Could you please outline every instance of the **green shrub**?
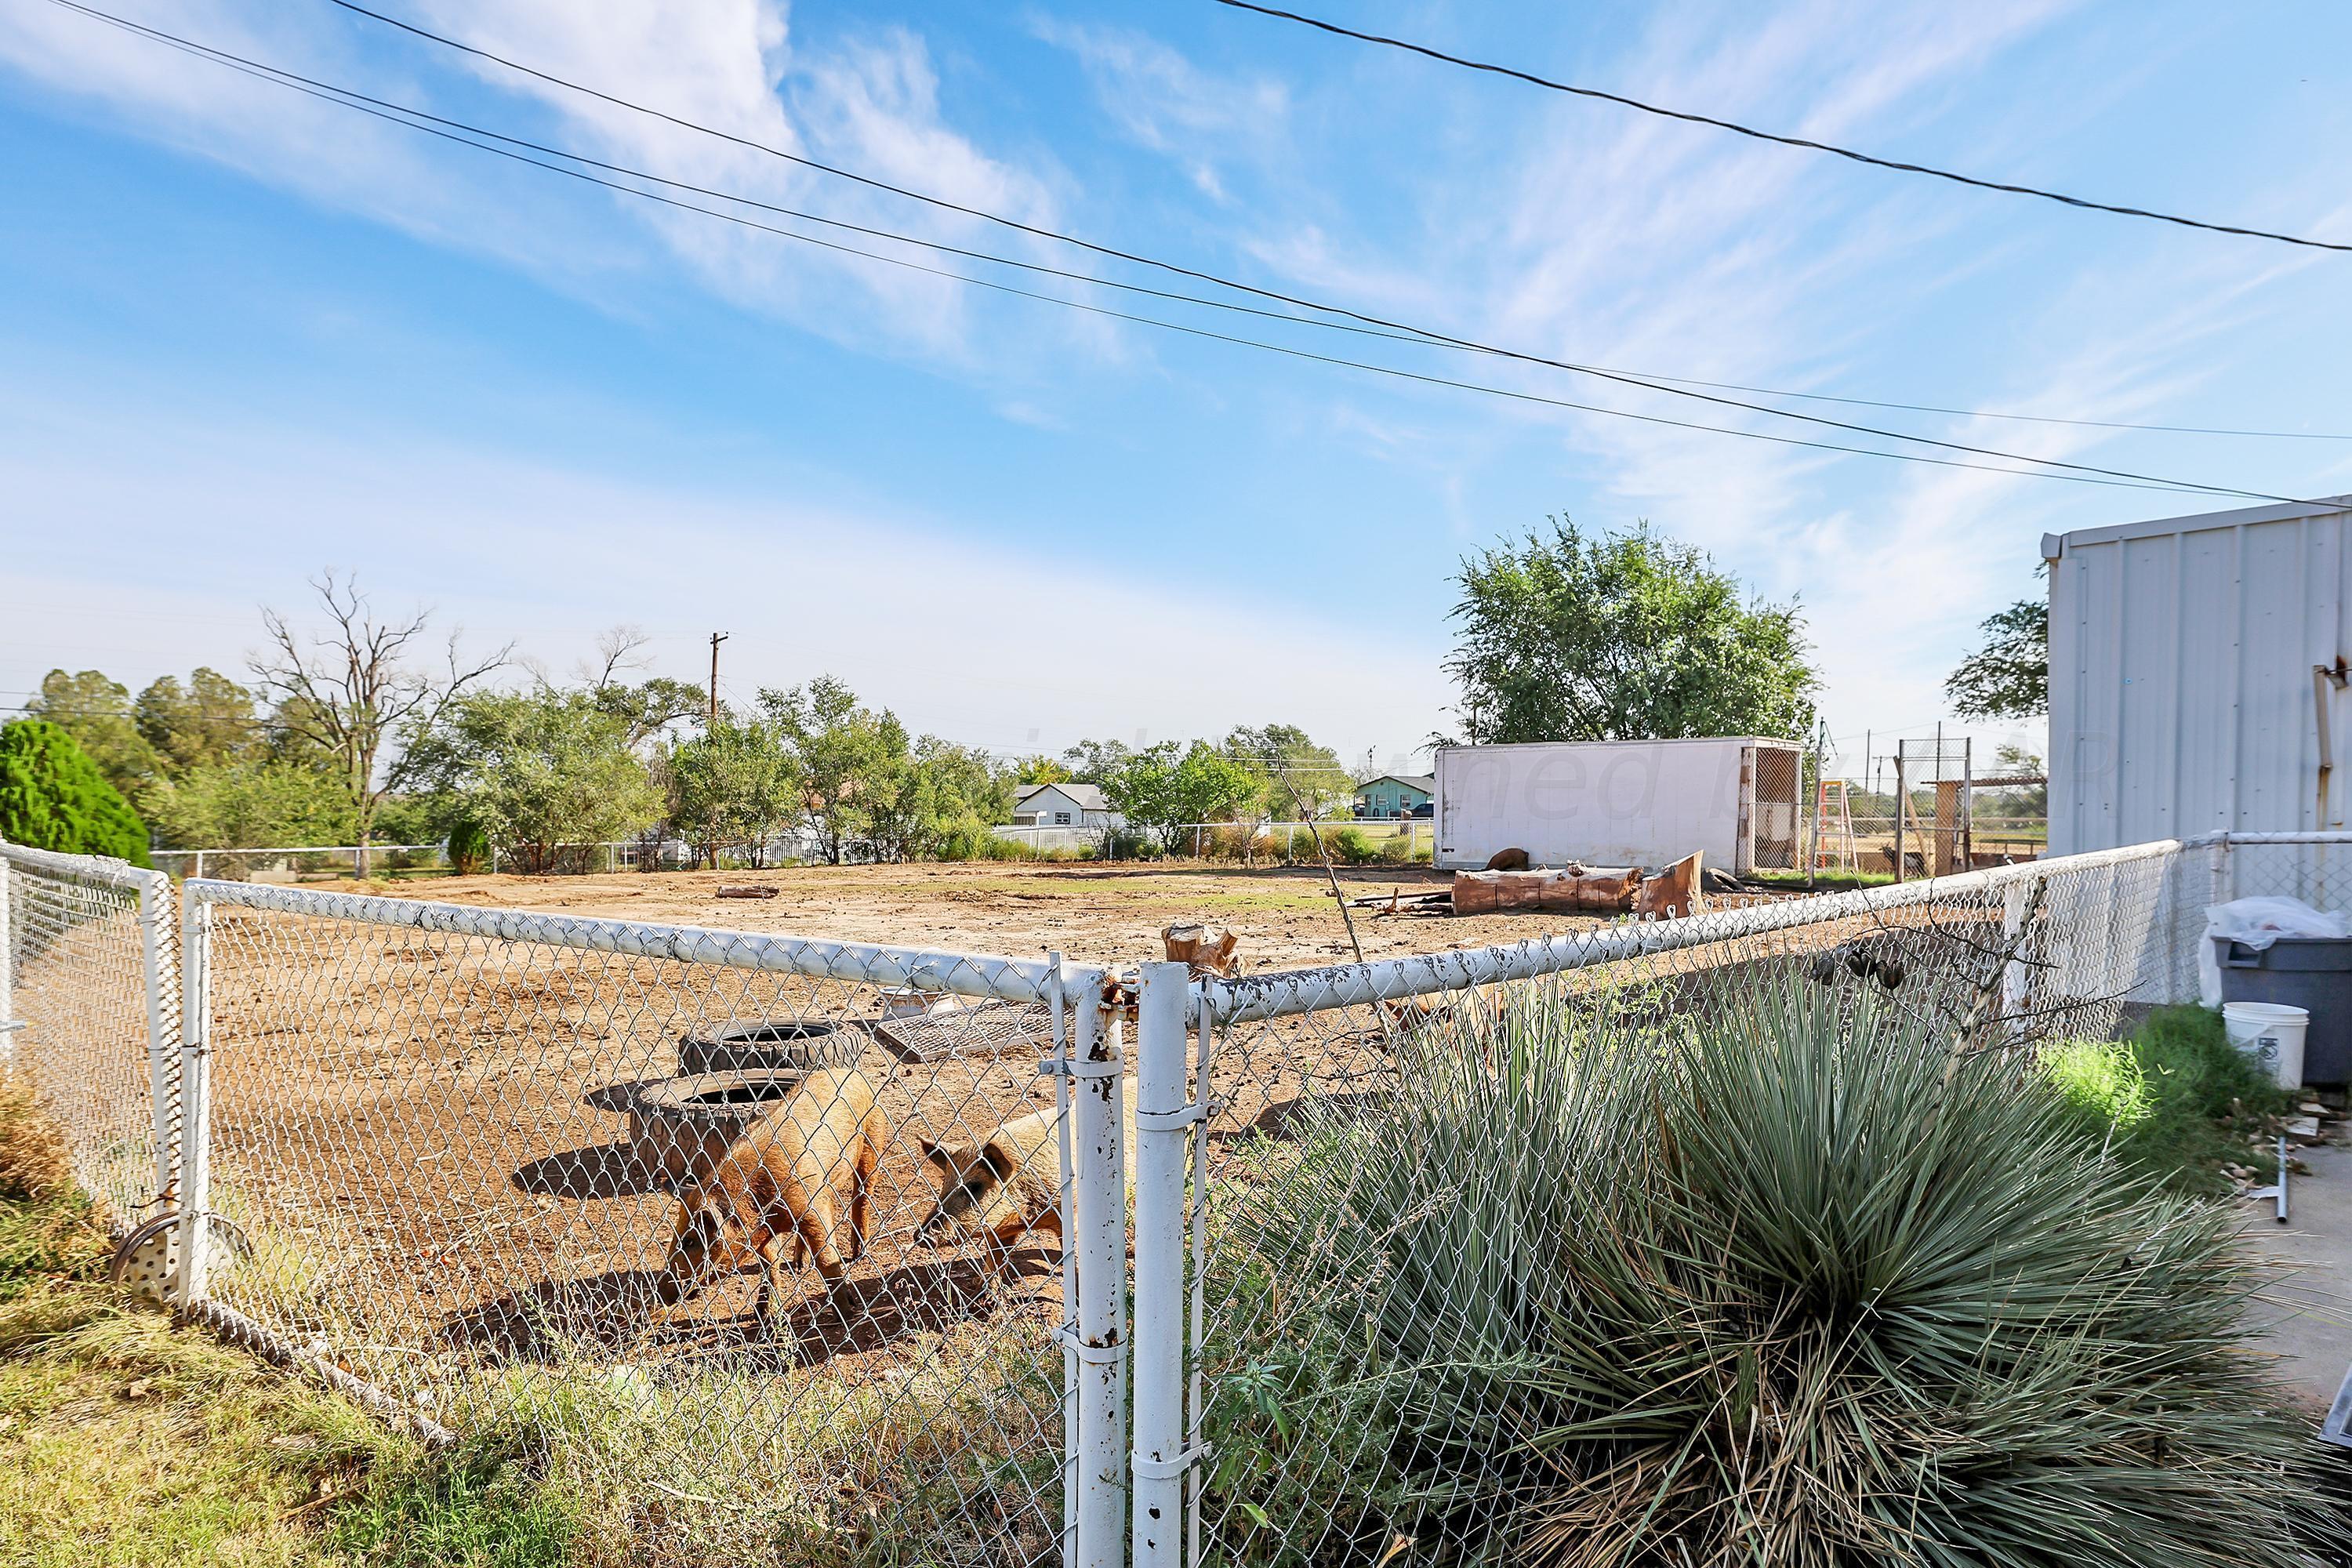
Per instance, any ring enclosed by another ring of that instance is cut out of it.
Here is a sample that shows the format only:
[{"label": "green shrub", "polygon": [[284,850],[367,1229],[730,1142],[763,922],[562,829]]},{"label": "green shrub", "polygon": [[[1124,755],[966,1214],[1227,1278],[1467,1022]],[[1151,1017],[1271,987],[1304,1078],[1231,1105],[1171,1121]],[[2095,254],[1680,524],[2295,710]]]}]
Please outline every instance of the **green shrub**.
[{"label": "green shrub", "polygon": [[2186,1191],[2221,1194],[2235,1186],[2221,1167],[2248,1159],[2250,1137],[2268,1131],[2276,1118],[2289,1110],[2294,1096],[2279,1088],[2249,1056],[2229,1044],[2220,1016],[2195,1006],[2174,1006],[2154,1011],[2126,1043],[2065,1042],[2044,1052],[2042,1068],[2069,1104],[2125,1164],[2147,1177]]},{"label": "green shrub", "polygon": [[1324,848],[1334,863],[1359,866],[1373,863],[1381,858],[1380,849],[1362,829],[1350,825],[1319,830]]},{"label": "green shrub", "polygon": [[2043,1047],[2040,1057],[2042,1069],[2069,1107],[2100,1131],[2126,1135],[2147,1121],[2156,1105],[2155,1094],[2135,1050],[2128,1043],[2091,1040],[2066,1040]]},{"label": "green shrub", "polygon": [[452,872],[457,875],[475,875],[485,869],[489,862],[491,847],[488,834],[480,826],[470,819],[460,818],[450,826],[446,844],[446,854]]},{"label": "green shrub", "polygon": [[1760,989],[1707,1020],[1539,985],[1520,988],[1500,1019],[1462,1005],[1401,1054],[1398,1087],[1373,1103],[1309,1100],[1285,1169],[1238,1201],[1214,1287],[1232,1305],[1209,1372],[1209,1525],[1226,1561],[1371,1561],[1409,1537],[1415,1560],[1937,1568],[1993,1564],[2284,1568],[2352,1544],[2352,1522],[2308,1467],[2307,1423],[2239,1349],[2261,1277],[2239,1245],[2234,1215],[2118,1170],[2042,1077],[1990,1056],[1955,1061],[1940,1028],[1870,991],[1795,984]]},{"label": "green shrub", "polygon": [[142,867],[149,866],[149,832],[133,809],[66,731],[43,720],[20,720],[0,726],[0,838],[31,847],[66,853],[114,857]]}]

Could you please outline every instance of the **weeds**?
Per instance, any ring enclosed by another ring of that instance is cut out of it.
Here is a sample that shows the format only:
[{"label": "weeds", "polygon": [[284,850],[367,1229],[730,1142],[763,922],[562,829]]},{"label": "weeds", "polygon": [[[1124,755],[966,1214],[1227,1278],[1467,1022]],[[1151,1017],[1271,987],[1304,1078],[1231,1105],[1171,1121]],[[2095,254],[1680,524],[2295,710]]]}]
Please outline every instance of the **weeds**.
[{"label": "weeds", "polygon": [[2236,1186],[2224,1167],[2248,1160],[2250,1139],[2265,1138],[2294,1101],[2252,1060],[2230,1044],[2219,1016],[2195,1006],[2171,1006],[2154,1011],[2125,1043],[2064,1041],[2045,1049],[2042,1067],[2074,1114],[2092,1127],[2116,1158],[2136,1173],[2181,1191],[2220,1196]]}]

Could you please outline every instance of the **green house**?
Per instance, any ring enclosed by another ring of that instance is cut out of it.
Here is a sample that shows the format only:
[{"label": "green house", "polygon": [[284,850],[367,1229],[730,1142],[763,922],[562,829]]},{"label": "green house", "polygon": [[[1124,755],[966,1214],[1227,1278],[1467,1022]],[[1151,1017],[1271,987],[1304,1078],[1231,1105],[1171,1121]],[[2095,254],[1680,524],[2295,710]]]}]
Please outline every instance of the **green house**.
[{"label": "green house", "polygon": [[1360,818],[1397,818],[1423,815],[1433,798],[1434,775],[1387,776],[1373,779],[1357,786],[1356,816]]}]

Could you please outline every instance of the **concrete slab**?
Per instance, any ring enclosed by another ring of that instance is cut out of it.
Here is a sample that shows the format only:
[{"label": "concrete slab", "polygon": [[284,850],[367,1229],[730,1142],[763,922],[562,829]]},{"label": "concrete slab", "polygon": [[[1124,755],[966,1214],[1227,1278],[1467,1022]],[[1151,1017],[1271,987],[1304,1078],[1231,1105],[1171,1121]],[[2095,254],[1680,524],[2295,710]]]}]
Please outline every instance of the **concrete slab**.
[{"label": "concrete slab", "polygon": [[2263,1254],[2301,1266],[2271,1293],[2279,1299],[2276,1314],[2258,1348],[2278,1356],[2278,1376],[2324,1409],[2333,1399],[2352,1361],[2352,1148],[2330,1144],[2300,1151],[2297,1155],[2311,1172],[2290,1179],[2288,1223],[2276,1224],[2273,1205],[2267,1199],[2246,1202],[2248,1237]]}]

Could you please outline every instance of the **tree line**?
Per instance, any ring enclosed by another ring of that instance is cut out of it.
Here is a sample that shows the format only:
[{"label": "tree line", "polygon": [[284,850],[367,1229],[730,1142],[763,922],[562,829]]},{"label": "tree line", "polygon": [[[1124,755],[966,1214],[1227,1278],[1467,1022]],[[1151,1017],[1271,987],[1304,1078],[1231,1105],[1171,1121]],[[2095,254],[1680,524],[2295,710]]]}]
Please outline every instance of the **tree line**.
[{"label": "tree line", "polygon": [[[522,870],[554,869],[587,844],[683,840],[709,863],[726,853],[761,863],[772,845],[796,839],[820,860],[968,858],[1006,851],[999,835],[1023,786],[1063,781],[1099,785],[1127,843],[1176,851],[1192,825],[1344,816],[1370,765],[1352,770],[1297,725],[1237,726],[1220,740],[1081,742],[1060,755],[1005,758],[908,728],[829,675],[728,705],[696,684],[645,672],[643,637],[621,628],[601,639],[596,660],[559,679],[508,647],[468,655],[455,634],[435,640],[427,615],[380,620],[351,579],[318,579],[312,632],[265,609],[266,645],[239,679],[205,668],[132,692],[97,671],[52,671],[25,721],[0,731],[0,834],[7,833],[26,779],[76,748],[121,809],[77,804],[78,818],[142,821],[161,847],[446,842],[461,866],[489,857]],[[1757,598],[1700,551],[1650,530],[1591,533],[1559,517],[1549,530],[1465,557],[1458,568],[1457,642],[1444,667],[1458,683],[1461,738],[1474,743],[1809,734],[1821,682],[1799,605]],[[1986,623],[1995,640],[1954,676],[1953,696],[1966,711],[2009,715],[2043,700],[2043,623],[2030,601]]]},{"label": "tree line", "polygon": [[706,864],[725,855],[762,866],[779,842],[822,861],[968,858],[1008,851],[999,834],[1024,784],[1095,783],[1134,833],[1172,850],[1183,824],[1329,814],[1351,804],[1354,781],[1334,754],[1292,725],[1236,728],[1221,743],[1084,742],[1061,755],[1006,759],[908,728],[830,675],[788,689],[761,689],[750,705],[713,704],[703,686],[642,671],[643,636],[621,627],[600,638],[597,661],[561,679],[508,648],[469,658],[454,634],[427,657],[429,616],[380,621],[352,581],[330,576],[313,584],[321,630],[305,635],[275,611],[262,616],[268,643],[240,680],[208,668],[155,680],[136,694],[98,670],[50,671],[26,718],[0,730],[0,837],[145,859],[145,849],[444,844],[460,870],[490,860],[524,873],[563,869],[591,846],[635,839],[647,849],[681,840]]}]

